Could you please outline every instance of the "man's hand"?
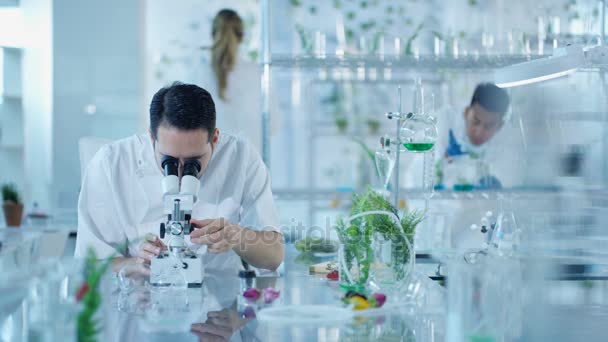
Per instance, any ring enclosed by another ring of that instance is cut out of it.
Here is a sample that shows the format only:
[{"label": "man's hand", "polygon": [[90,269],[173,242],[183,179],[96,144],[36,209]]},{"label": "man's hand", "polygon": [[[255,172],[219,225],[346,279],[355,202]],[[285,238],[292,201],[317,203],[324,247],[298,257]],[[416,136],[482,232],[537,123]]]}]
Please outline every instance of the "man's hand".
[{"label": "man's hand", "polygon": [[230,224],[227,219],[222,218],[217,219],[197,220],[191,219],[190,222],[196,229],[190,234],[191,240],[194,243],[200,244],[208,246],[208,252],[217,254],[218,253],[222,253],[232,249],[236,246],[241,243],[243,237],[244,229],[238,225],[234,224]]},{"label": "man's hand", "polygon": [[138,261],[143,263],[150,264],[152,259],[158,256],[163,250],[167,250],[167,247],[158,236],[148,233],[145,237],[139,248],[138,255]]}]

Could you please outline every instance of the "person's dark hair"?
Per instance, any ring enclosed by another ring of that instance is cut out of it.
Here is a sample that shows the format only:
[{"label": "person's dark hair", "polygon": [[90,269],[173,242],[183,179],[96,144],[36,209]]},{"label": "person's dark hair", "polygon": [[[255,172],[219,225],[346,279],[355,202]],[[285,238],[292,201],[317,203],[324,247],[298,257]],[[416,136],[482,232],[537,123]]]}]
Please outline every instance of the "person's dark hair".
[{"label": "person's dark hair", "polygon": [[150,128],[154,138],[157,139],[158,126],[165,125],[183,130],[206,129],[209,134],[209,139],[211,140],[215,129],[216,121],[216,114],[214,102],[209,92],[202,88],[195,85],[176,82],[170,86],[160,89],[153,97],[150,106]]},{"label": "person's dark hair", "polygon": [[481,83],[483,84],[478,84],[474,92],[471,102],[471,106],[478,104],[486,110],[503,115],[508,111],[510,100],[506,90],[500,88],[494,84],[490,83]]}]

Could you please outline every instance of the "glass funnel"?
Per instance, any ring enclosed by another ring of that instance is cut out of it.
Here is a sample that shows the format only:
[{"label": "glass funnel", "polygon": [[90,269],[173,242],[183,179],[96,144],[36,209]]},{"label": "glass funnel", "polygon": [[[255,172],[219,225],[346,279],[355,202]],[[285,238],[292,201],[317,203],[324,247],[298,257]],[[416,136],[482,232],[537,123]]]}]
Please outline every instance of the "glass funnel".
[{"label": "glass funnel", "polygon": [[432,150],[437,141],[438,135],[435,118],[431,116],[422,114],[415,114],[409,113],[400,128],[399,140],[408,151],[417,153],[422,152],[426,152]]},{"label": "glass funnel", "polygon": [[381,146],[383,147],[375,152],[375,162],[376,170],[380,180],[382,181],[384,191],[388,191],[388,189],[392,174],[395,164],[395,158],[393,154],[390,149],[390,138],[381,137]]}]

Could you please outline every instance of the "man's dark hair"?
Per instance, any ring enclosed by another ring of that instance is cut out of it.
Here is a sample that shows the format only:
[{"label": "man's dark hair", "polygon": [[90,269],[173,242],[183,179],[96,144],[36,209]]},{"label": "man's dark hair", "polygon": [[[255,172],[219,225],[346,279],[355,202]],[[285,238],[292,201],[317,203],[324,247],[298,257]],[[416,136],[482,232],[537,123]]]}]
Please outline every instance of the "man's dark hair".
[{"label": "man's dark hair", "polygon": [[510,101],[508,94],[505,90],[491,83],[481,83],[483,84],[478,84],[474,92],[471,102],[471,106],[478,104],[486,110],[490,112],[494,112],[503,115],[507,112]]},{"label": "man's dark hair", "polygon": [[160,89],[153,97],[150,106],[150,126],[154,139],[157,139],[157,133],[160,125],[165,125],[183,130],[206,129],[209,134],[209,139],[212,139],[216,123],[216,114],[214,102],[209,92],[202,88],[195,85],[176,82],[170,86]]}]

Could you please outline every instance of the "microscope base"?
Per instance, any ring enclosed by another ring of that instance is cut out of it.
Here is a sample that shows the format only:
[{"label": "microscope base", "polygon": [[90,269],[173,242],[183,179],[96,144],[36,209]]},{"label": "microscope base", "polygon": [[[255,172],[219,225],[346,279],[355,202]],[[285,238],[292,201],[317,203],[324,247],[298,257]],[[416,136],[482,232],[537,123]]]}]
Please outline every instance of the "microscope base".
[{"label": "microscope base", "polygon": [[[204,273],[202,260],[199,256],[195,258],[186,258],[182,259],[183,264],[181,271],[183,274],[189,288],[201,287],[203,282]],[[176,267],[174,259],[167,257],[160,258],[156,258],[152,259],[151,266],[150,285],[161,285],[159,281],[159,276],[167,269]]]}]

